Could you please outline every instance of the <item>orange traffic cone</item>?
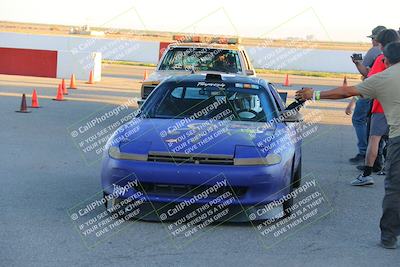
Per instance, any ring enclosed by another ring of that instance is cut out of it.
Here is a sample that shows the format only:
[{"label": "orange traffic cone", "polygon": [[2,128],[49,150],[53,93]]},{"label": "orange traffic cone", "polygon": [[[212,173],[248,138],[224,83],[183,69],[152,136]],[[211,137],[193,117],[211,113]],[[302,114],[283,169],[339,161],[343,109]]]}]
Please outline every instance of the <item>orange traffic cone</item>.
[{"label": "orange traffic cone", "polygon": [[288,87],[290,86],[289,79],[289,77],[287,73],[286,76],[285,81],[283,85],[283,86]]},{"label": "orange traffic cone", "polygon": [[68,95],[68,91],[65,84],[65,80],[63,78],[62,81],[61,86],[63,94],[64,95]]},{"label": "orange traffic cone", "polygon": [[347,78],[348,77],[344,76],[343,85],[343,87],[346,87],[347,85]]},{"label": "orange traffic cone", "polygon": [[88,83],[87,81],[87,84],[94,84],[94,82],[93,71],[90,71]]},{"label": "orange traffic cone", "polygon": [[69,89],[77,89],[76,83],[75,76],[73,73],[71,76]]},{"label": "orange traffic cone", "polygon": [[64,97],[63,96],[62,87],[60,83],[58,86],[57,93],[57,95],[55,99],[52,100],[59,101],[65,101]]},{"label": "orange traffic cone", "polygon": [[144,75],[143,80],[149,79],[148,78],[148,73],[146,69],[144,72]]},{"label": "orange traffic cone", "polygon": [[24,93],[22,96],[22,97],[20,109],[21,110],[15,112],[24,113],[29,113],[32,111],[28,111],[26,101],[26,97]]},{"label": "orange traffic cone", "polygon": [[32,103],[30,107],[31,108],[40,108],[40,106],[38,100],[36,89],[34,89],[32,95]]}]

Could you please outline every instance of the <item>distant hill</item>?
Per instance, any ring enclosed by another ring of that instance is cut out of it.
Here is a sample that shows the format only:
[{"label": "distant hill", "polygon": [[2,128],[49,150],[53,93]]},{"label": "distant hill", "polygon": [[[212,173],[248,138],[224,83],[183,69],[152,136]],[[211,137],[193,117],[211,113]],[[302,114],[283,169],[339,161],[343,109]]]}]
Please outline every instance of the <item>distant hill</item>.
[{"label": "distant hill", "polygon": [[[365,51],[370,48],[371,44],[367,43],[336,42],[318,41],[313,40],[291,39],[281,40],[283,39],[276,39],[272,40],[268,39],[245,37],[241,37],[241,42],[243,45],[256,46],[278,47],[309,48],[315,49],[336,50],[361,51]],[[59,25],[41,24],[0,21],[0,32],[5,32],[28,33],[35,34],[58,35],[70,35],[70,30],[77,26],[67,25]],[[150,31],[122,29],[94,27],[91,27],[91,30],[98,31],[102,31],[106,34],[100,38],[116,38],[155,41],[163,41],[167,42],[172,41],[172,36],[176,34],[186,35],[184,33],[172,32]],[[91,35],[82,35],[88,37]],[[80,34],[73,34],[78,36]]]}]

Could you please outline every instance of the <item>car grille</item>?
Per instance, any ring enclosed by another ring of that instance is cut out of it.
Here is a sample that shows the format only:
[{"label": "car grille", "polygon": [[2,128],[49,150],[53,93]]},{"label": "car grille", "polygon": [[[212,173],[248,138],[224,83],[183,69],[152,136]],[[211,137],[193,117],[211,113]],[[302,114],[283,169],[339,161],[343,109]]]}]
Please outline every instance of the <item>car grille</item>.
[{"label": "car grille", "polygon": [[155,162],[171,162],[175,163],[194,164],[204,164],[225,165],[234,165],[234,161],[233,157],[226,156],[222,155],[202,155],[178,154],[164,153],[150,152],[148,156],[148,161]]},{"label": "car grille", "polygon": [[[171,184],[149,183],[144,183],[140,183],[141,186],[137,186],[136,189],[137,190],[148,195],[152,195],[174,197],[192,197],[201,194],[211,187],[213,185],[191,185]],[[234,197],[240,198],[240,197],[244,196],[247,191],[247,187],[237,186],[223,186],[218,189],[218,191],[213,191],[208,194],[208,198],[215,198],[220,196],[227,192],[232,193]]]},{"label": "car grille", "polygon": [[145,85],[143,86],[142,97],[143,99],[147,98],[156,86],[157,85]]}]

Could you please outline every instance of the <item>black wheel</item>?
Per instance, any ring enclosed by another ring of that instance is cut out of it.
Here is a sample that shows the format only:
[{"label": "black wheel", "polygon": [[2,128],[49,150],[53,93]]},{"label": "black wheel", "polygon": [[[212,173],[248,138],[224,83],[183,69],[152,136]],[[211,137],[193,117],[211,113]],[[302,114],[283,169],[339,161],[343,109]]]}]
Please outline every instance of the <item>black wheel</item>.
[{"label": "black wheel", "polygon": [[[293,204],[293,198],[289,198],[288,200],[283,203],[284,218],[291,215],[291,208]],[[294,172],[294,159],[293,157],[292,170],[292,178],[290,184],[290,189],[288,195],[292,192],[295,187],[294,188],[295,182],[296,172]]]},{"label": "black wheel", "polygon": [[302,175],[302,159],[300,156],[300,159],[298,167],[295,172],[293,180],[293,187],[296,188],[300,187],[301,183]]},{"label": "black wheel", "polygon": [[[290,216],[292,211],[291,211],[290,207],[291,208],[293,204],[293,198],[291,198],[289,199],[283,203],[284,217]],[[293,190],[293,183],[290,187],[290,192],[289,192],[290,194]]]},{"label": "black wheel", "polygon": [[[106,200],[104,203],[104,204],[106,211],[108,209],[107,204],[108,204]],[[103,198],[106,199],[107,194],[104,192],[103,193]]]},{"label": "black wheel", "polygon": [[[293,175],[290,187],[290,193],[295,189],[299,187],[300,187],[301,183],[302,171],[302,159],[301,156],[298,167],[294,172],[294,166],[293,167],[294,174]],[[291,198],[283,203],[284,215],[285,217],[291,215],[291,211],[290,209],[293,204],[293,198]],[[294,164],[294,162],[293,160],[293,166]]]}]

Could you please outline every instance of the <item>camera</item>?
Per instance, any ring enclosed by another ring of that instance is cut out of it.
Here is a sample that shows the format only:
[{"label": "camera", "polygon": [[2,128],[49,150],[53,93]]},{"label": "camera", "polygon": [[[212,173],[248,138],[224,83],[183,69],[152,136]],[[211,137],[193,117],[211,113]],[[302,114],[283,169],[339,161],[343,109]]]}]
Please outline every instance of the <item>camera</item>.
[{"label": "camera", "polygon": [[362,60],[362,54],[354,53],[352,55],[353,60]]}]

